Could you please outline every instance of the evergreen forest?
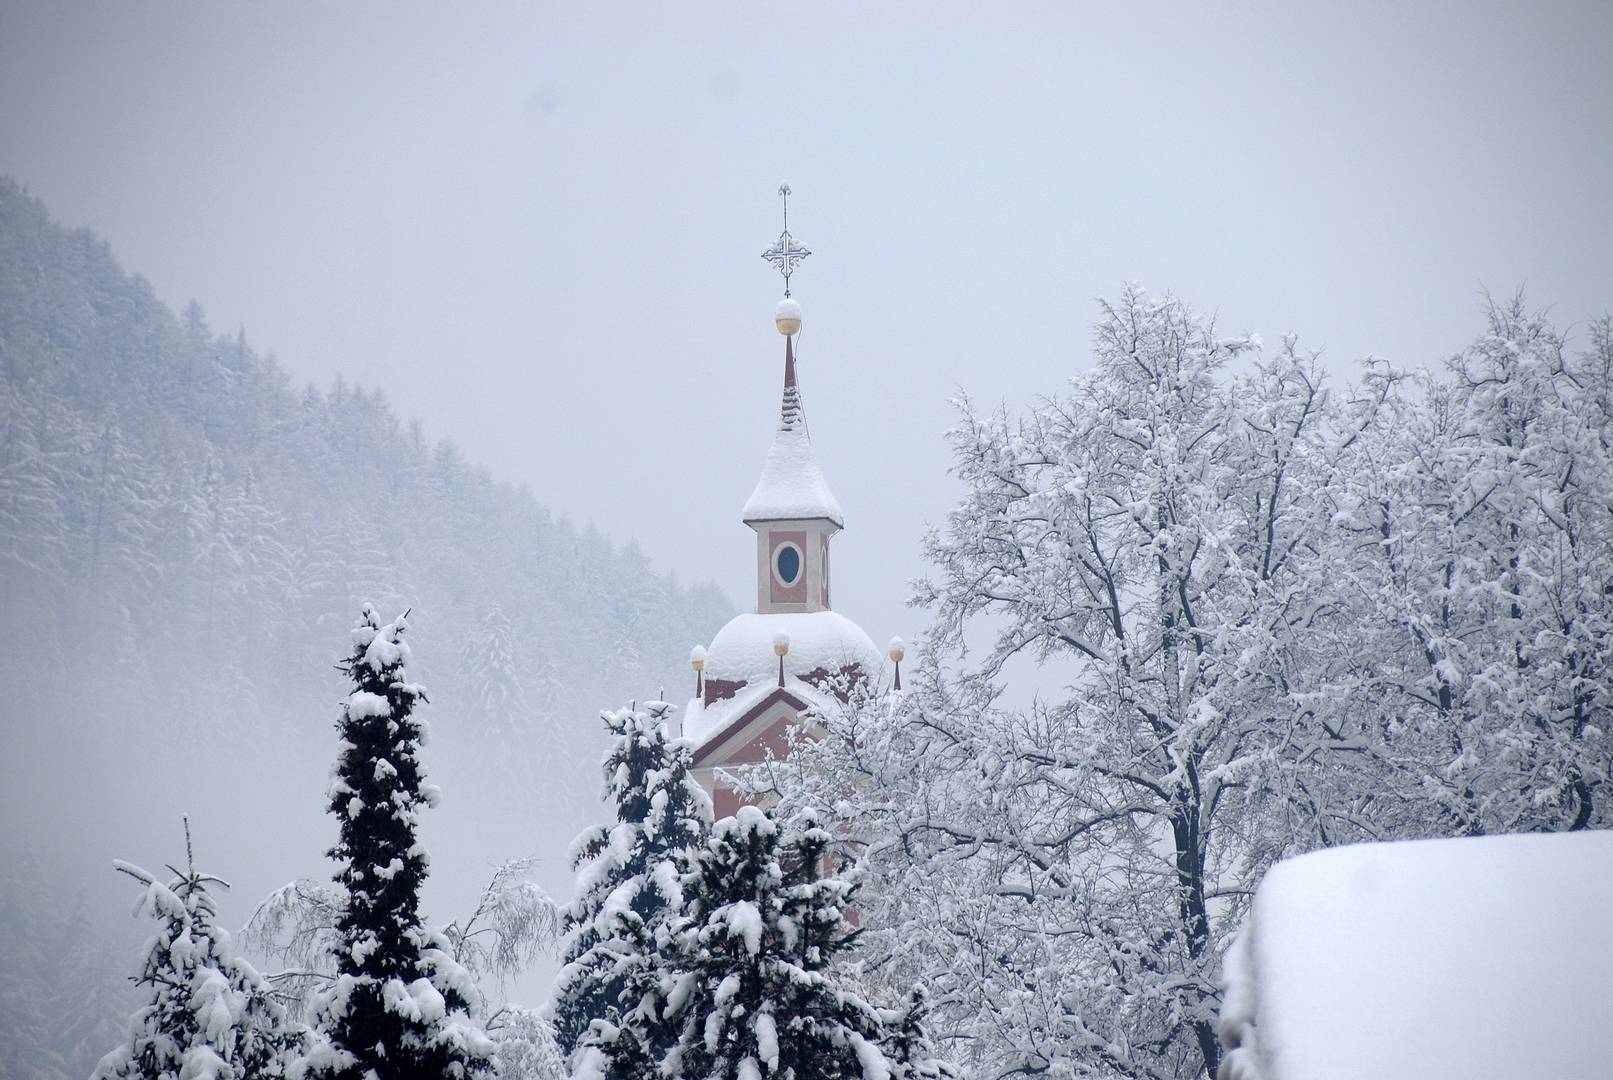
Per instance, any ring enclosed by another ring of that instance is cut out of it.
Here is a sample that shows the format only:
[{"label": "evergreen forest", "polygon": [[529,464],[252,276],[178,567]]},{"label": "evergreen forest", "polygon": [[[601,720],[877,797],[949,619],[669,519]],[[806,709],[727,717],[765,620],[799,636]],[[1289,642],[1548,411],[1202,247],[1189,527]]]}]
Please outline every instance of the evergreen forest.
[{"label": "evergreen forest", "polygon": [[[631,541],[607,537],[494,476],[389,407],[383,387],[300,386],[240,328],[214,329],[194,302],[178,315],[91,232],[62,227],[16,182],[0,178],[0,683],[0,799],[6,867],[0,905],[0,1076],[85,1077],[124,1027],[131,1008],[127,976],[147,928],[128,916],[128,885],[110,870],[112,858],[171,861],[183,813],[190,813],[201,861],[230,871],[222,921],[239,927],[260,898],[292,878],[328,876],[318,855],[334,837],[320,805],[344,680],[333,664],[364,601],[392,614],[410,609],[410,633],[422,656],[412,675],[429,688],[432,769],[453,810],[427,826],[436,860],[434,912],[470,904],[493,862],[556,851],[593,815],[605,733],[595,719],[600,702],[642,697],[733,612],[717,589],[659,574]],[[568,888],[569,868],[553,856],[536,871],[558,895]]]}]

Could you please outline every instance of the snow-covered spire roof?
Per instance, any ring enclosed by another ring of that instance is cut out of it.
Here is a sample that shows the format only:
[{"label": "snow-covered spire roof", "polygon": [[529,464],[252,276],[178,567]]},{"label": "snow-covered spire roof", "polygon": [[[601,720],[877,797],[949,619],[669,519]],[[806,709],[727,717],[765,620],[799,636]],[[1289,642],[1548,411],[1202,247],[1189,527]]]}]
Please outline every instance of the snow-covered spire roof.
[{"label": "snow-covered spire roof", "polygon": [[774,520],[827,519],[843,529],[843,514],[816,461],[806,423],[796,376],[792,336],[786,335],[784,384],[779,425],[766,459],[761,478],[744,507],[742,518],[746,523]]}]

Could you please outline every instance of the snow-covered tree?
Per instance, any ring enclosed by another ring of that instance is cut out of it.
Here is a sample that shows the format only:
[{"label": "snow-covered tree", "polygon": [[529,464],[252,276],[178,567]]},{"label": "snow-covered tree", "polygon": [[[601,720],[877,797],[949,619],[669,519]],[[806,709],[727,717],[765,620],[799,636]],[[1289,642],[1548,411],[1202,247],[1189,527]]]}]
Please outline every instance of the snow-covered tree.
[{"label": "snow-covered tree", "polygon": [[[928,545],[935,570],[919,594],[935,615],[924,660],[901,695],[852,702],[822,719],[823,738],[750,779],[790,807],[836,805],[835,826],[872,878],[862,906],[871,985],[886,993],[917,982],[935,987],[937,1031],[979,1071],[1189,1077],[1215,1073],[1218,960],[1259,875],[1286,852],[1350,840],[1605,824],[1610,765],[1606,692],[1613,592],[1611,332],[1594,323],[1588,350],[1571,359],[1547,321],[1514,303],[1494,307],[1489,330],[1441,376],[1414,380],[1373,360],[1359,384],[1331,391],[1292,339],[1267,353],[1247,339],[1226,340],[1177,301],[1128,289],[1096,326],[1094,370],[1021,414],[964,412],[951,440],[966,495]],[[999,695],[1037,663],[1055,665],[1061,690],[1009,708]]]},{"label": "snow-covered tree", "polygon": [[[930,548],[940,575],[924,594],[937,614],[932,649],[960,653],[968,625],[981,616],[998,628],[996,643],[955,689],[959,712],[931,697],[920,709],[948,708],[939,732],[985,781],[977,795],[958,803],[945,825],[959,845],[989,844],[998,893],[1067,897],[1056,916],[1041,904],[999,913],[1031,933],[1006,950],[990,939],[971,946],[1003,990],[1038,1015],[1016,1068],[1056,1067],[1067,1055],[1129,1075],[1214,1073],[1216,976],[1224,935],[1240,915],[1240,887],[1283,851],[1285,834],[1268,835],[1260,781],[1278,763],[1305,706],[1271,690],[1294,655],[1296,629],[1314,616],[1306,590],[1306,559],[1329,521],[1328,491],[1337,480],[1315,364],[1290,342],[1241,380],[1224,377],[1230,359],[1253,348],[1247,339],[1224,339],[1178,301],[1127,289],[1094,330],[1096,366],[1065,398],[1049,400],[1018,421],[967,414],[952,443],[969,494]],[[1069,698],[1021,712],[995,708],[991,686],[1016,654],[1073,660],[1078,671]],[[1080,930],[1063,939],[1048,934],[1049,916]]]},{"label": "snow-covered tree", "polygon": [[954,1065],[938,1055],[929,1027],[929,1006],[923,986],[914,986],[899,1009],[886,1019],[887,1033],[885,1045],[892,1062],[892,1080],[955,1080],[960,1074]]},{"label": "snow-covered tree", "polygon": [[[1311,733],[1307,702],[1283,690],[1310,659],[1304,628],[1319,616],[1308,589],[1329,523],[1352,411],[1330,409],[1313,360],[1290,341],[1263,357],[1248,338],[1224,338],[1178,301],[1127,289],[1095,328],[1095,370],[1021,416],[977,414],[967,403],[951,441],[966,495],[928,546],[936,570],[919,595],[935,614],[925,657],[902,696],[857,702],[824,721],[826,738],[774,773],[785,805],[840,805],[835,820],[873,875],[863,912],[874,970],[885,994],[919,983],[935,988],[940,1029],[974,1072],[1187,1076],[1216,1069],[1216,974],[1226,935],[1240,919],[1245,888],[1275,859],[1314,830],[1311,809],[1276,782]],[[1005,679],[1035,662],[1055,664],[1068,692],[1013,709],[998,702]],[[1246,375],[1228,376],[1233,358],[1246,357]]]},{"label": "snow-covered tree", "polygon": [[1380,380],[1414,384],[1416,391],[1397,395],[1358,447],[1339,502],[1337,554],[1330,573],[1314,582],[1318,600],[1349,614],[1331,638],[1330,692],[1319,699],[1335,730],[1358,748],[1351,807],[1372,806],[1376,826],[1397,835],[1435,835],[1604,826],[1613,820],[1605,790],[1613,773],[1613,740],[1609,740],[1613,640],[1613,413],[1609,409],[1613,348],[1607,319],[1591,325],[1589,349],[1571,356],[1551,322],[1518,299],[1490,305],[1488,329],[1438,377],[1375,373]]},{"label": "snow-covered tree", "polygon": [[453,959],[449,940],[422,923],[418,896],[426,876],[428,857],[417,836],[419,810],[438,802],[438,789],[426,783],[419,755],[426,728],[414,714],[416,702],[425,700],[423,688],[408,681],[403,617],[383,626],[368,604],[352,634],[353,650],[344,663],[354,685],[339,720],[340,752],[331,783],[329,809],[340,825],[340,839],[330,854],[342,864],[336,878],[343,895],[337,925],[337,978],[316,998],[314,1022],[327,1041],[310,1053],[311,1071],[314,1076],[348,1078],[463,1077],[491,1075],[493,1044],[467,1013],[476,988],[464,968]]},{"label": "snow-covered tree", "polygon": [[592,1018],[572,1054],[570,1075],[576,1080],[652,1080],[659,1075],[660,1059],[673,1040],[666,1015],[667,993],[676,976],[662,951],[670,923],[661,925],[659,934],[652,932],[643,919],[630,907],[612,909],[603,919],[605,936],[592,952],[594,979],[614,995],[600,1017]]},{"label": "snow-covered tree", "polygon": [[133,1016],[126,1041],[103,1058],[95,1070],[95,1080],[266,1080],[287,1075],[300,1051],[304,1033],[288,1024],[283,1010],[273,998],[267,983],[250,965],[234,954],[228,933],[218,927],[210,885],[228,886],[220,879],[195,870],[187,825],[187,867],[164,885],[143,869],[119,861],[115,867],[144,886],[137,912],[153,915],[160,927],[149,942],[137,985],[149,987],[150,1001]]},{"label": "snow-covered tree", "polygon": [[567,1080],[568,1070],[555,1039],[551,1022],[538,1010],[506,1005],[490,1019],[487,1029],[496,1046],[495,1059],[496,1074],[501,1080]]},{"label": "snow-covered tree", "polygon": [[[564,965],[556,980],[553,1005],[557,1041],[568,1055],[573,1052],[592,1021],[605,1018],[618,1003],[626,975],[617,968],[623,953],[642,949],[669,919],[681,913],[684,903],[681,882],[690,854],[704,838],[713,814],[709,796],[690,773],[693,746],[668,731],[673,706],[662,701],[600,714],[613,739],[602,762],[604,800],[615,809],[616,823],[585,830],[572,845],[572,863],[577,872],[575,896],[565,915]],[[620,912],[631,911],[636,920],[624,921],[616,918]]]},{"label": "snow-covered tree", "polygon": [[795,828],[783,829],[765,811],[748,805],[716,824],[689,879],[690,912],[668,935],[663,948],[673,972],[666,991],[665,1022],[675,1037],[660,1063],[661,1076],[702,1076],[714,1080],[758,1080],[775,1077],[797,1080],[887,1080],[895,1070],[886,1048],[885,1016],[860,996],[833,962],[856,941],[857,932],[845,919],[855,886],[828,867],[831,837],[806,813]]},{"label": "snow-covered tree", "polygon": [[554,942],[559,931],[560,907],[534,879],[536,858],[513,859],[498,866],[468,916],[452,921],[441,931],[451,947],[453,958],[474,977],[490,979],[500,990],[534,963],[540,951]]},{"label": "snow-covered tree", "polygon": [[540,764],[531,760],[534,748],[532,722],[520,676],[511,622],[500,606],[495,606],[487,613],[474,637],[468,640],[463,652],[462,663],[471,688],[473,712],[482,753],[493,759],[495,767],[527,769]]},{"label": "snow-covered tree", "polygon": [[331,984],[336,977],[337,925],[343,908],[343,895],[335,885],[309,879],[297,879],[271,892],[257,905],[242,932],[242,945],[255,956],[281,964],[281,970],[265,970],[265,976],[290,1014],[301,1020],[307,1019],[314,994]]}]

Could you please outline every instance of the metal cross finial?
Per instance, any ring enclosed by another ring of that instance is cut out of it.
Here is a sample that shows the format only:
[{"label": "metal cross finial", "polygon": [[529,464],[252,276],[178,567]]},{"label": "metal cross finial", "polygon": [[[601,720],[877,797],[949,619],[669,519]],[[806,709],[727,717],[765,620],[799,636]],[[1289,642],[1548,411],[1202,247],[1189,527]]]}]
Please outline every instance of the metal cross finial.
[{"label": "metal cross finial", "polygon": [[762,257],[775,265],[784,277],[786,298],[790,296],[790,279],[798,263],[811,254],[810,250],[796,242],[788,230],[787,201],[791,190],[786,182],[777,190],[783,201],[783,230],[779,238],[766,250],[762,253]]}]

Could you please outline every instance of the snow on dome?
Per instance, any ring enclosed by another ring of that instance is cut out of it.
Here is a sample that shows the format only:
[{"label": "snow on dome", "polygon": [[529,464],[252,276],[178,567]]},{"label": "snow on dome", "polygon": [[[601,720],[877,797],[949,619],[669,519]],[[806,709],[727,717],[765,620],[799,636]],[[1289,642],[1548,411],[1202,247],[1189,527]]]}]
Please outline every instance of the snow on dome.
[{"label": "snow on dome", "polygon": [[746,503],[742,515],[744,522],[779,520],[827,519],[844,528],[843,513],[815,459],[810,439],[803,423],[797,422],[789,428],[781,425],[768,452],[761,478]]},{"label": "snow on dome", "polygon": [[782,635],[790,647],[785,660],[787,676],[796,677],[821,669],[837,674],[844,666],[857,665],[871,678],[880,668],[882,657],[867,634],[855,623],[836,612],[828,610],[806,613],[739,614],[720,630],[708,648],[708,676],[713,678],[776,685],[778,658],[774,651],[774,644]]},{"label": "snow on dome", "polygon": [[1231,1080],[1342,1080],[1363,1077],[1416,1077],[1420,1080],[1605,1076],[1613,1053],[1613,983],[1613,922],[1606,913],[1613,893],[1613,831],[1357,844],[1304,855],[1273,867],[1258,889],[1251,916],[1226,957],[1227,989],[1218,1025],[1229,1051],[1220,1075]]}]

